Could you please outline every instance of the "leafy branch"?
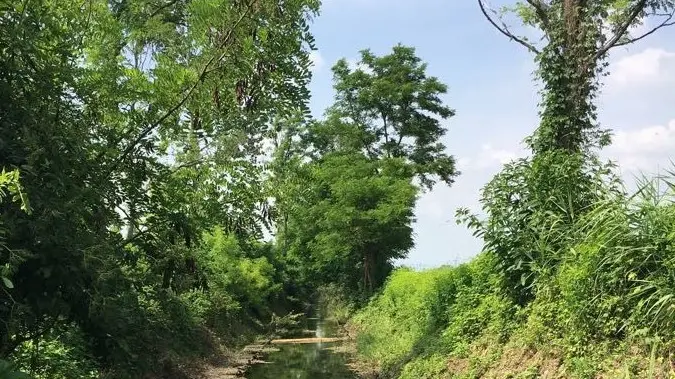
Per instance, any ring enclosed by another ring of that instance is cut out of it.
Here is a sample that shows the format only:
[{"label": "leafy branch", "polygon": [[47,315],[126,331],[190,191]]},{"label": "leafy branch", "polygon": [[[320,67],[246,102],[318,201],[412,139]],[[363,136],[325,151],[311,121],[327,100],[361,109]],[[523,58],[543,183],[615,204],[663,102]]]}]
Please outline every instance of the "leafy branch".
[{"label": "leafy branch", "polygon": [[624,23],[619,26],[613,37],[608,40],[598,51],[596,54],[595,59],[597,59],[605,55],[608,50],[617,45],[620,40],[625,34],[628,29],[633,23],[636,18],[642,13],[647,2],[647,0],[640,0],[632,7],[627,18]]},{"label": "leafy branch", "polygon": [[540,0],[527,0],[527,3],[531,5],[534,9],[542,24],[545,30],[543,31],[548,32],[550,27],[550,23],[548,13],[550,6],[544,3]]},{"label": "leafy branch", "polygon": [[665,17],[665,18],[660,24],[641,35],[639,37],[631,38],[625,41],[615,43],[613,47],[624,46],[633,43],[642,39],[654,33],[660,29],[666,27],[675,25],[675,21],[671,21],[675,15],[675,9],[668,14],[663,14],[657,15]]},{"label": "leafy branch", "polygon": [[[180,101],[168,110],[157,120],[143,129],[139,135],[126,147],[122,153],[112,164],[109,170],[108,176],[117,168],[136,147],[142,140],[183,106],[189,99],[198,87],[205,79],[209,72],[210,67],[215,63],[221,62],[227,55],[227,49],[219,54],[215,55],[209,59],[200,72],[197,79],[190,87]],[[234,33],[237,28],[243,21],[249,13],[255,1],[248,2],[243,12],[234,24],[225,35],[219,48],[224,49],[232,39]]]}]

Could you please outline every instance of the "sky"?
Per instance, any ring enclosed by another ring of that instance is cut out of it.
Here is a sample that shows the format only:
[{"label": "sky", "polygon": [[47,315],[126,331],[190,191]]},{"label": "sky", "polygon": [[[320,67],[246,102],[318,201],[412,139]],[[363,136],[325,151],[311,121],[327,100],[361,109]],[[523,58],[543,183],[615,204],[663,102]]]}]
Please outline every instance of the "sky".
[{"label": "sky", "polygon": [[[320,118],[333,99],[331,67],[340,57],[356,63],[361,49],[369,48],[377,55],[387,54],[398,43],[416,48],[417,55],[428,64],[427,75],[437,77],[450,87],[443,99],[457,114],[443,123],[448,132],[442,141],[450,154],[455,156],[461,174],[453,185],[437,184],[433,190],[422,195],[418,201],[414,229],[416,246],[402,263],[417,268],[425,268],[468,261],[482,250],[482,242],[472,236],[471,231],[455,222],[455,210],[461,206],[480,213],[480,190],[509,160],[527,154],[522,141],[536,128],[538,120],[538,88],[533,75],[535,67],[532,54],[520,45],[510,41],[489,25],[482,15],[475,1],[417,0],[324,0],[321,13],[314,21],[312,28],[318,48],[312,53],[314,75],[311,85],[312,98],[310,105],[315,116]],[[628,184],[638,173],[653,173],[670,165],[670,153],[675,151],[675,26],[660,31],[630,46],[612,50],[609,70],[598,102],[600,123],[614,131],[614,143],[602,153],[604,158],[615,160]],[[532,35],[532,31],[520,29],[513,23],[513,30]],[[634,31],[648,30],[651,20]]]}]

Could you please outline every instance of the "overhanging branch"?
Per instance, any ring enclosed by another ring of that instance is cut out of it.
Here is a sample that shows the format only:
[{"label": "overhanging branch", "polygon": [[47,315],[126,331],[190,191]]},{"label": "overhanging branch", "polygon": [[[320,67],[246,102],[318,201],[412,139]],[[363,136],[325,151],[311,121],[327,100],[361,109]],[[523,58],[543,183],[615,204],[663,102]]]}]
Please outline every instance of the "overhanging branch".
[{"label": "overhanging branch", "polygon": [[513,40],[525,47],[530,51],[538,55],[539,51],[534,45],[529,43],[523,39],[514,35],[508,28],[505,23],[501,22],[501,27],[488,13],[486,7],[482,0],[478,0],[479,7],[484,16],[490,23],[494,27],[500,32],[511,40]]},{"label": "overhanging branch", "polygon": [[129,154],[135,149],[138,144],[154,130],[183,106],[188,100],[197,88],[204,80],[213,64],[221,62],[227,55],[227,51],[226,46],[230,43],[237,28],[248,14],[252,7],[252,3],[248,3],[244,11],[228,31],[224,37],[220,47],[226,50],[220,54],[215,55],[206,63],[200,72],[197,79],[187,90],[179,102],[169,109],[157,120],[143,129],[137,137],[124,149],[122,153],[112,164],[108,174],[112,174],[119,164],[124,161]]},{"label": "overhanging branch", "polygon": [[598,59],[607,53],[607,51],[613,47],[617,46],[620,40],[625,34],[628,29],[644,9],[647,2],[647,0],[639,0],[633,7],[624,23],[618,28],[614,36],[608,40],[606,44],[601,47],[596,54],[595,58]]},{"label": "overhanging branch", "polygon": [[637,37],[621,42],[617,42],[613,47],[624,46],[640,40],[652,34],[661,28],[675,25],[675,21],[671,21],[675,15],[675,9],[669,14],[663,16],[667,16],[664,21],[663,21],[657,26],[653,28],[647,32]]}]

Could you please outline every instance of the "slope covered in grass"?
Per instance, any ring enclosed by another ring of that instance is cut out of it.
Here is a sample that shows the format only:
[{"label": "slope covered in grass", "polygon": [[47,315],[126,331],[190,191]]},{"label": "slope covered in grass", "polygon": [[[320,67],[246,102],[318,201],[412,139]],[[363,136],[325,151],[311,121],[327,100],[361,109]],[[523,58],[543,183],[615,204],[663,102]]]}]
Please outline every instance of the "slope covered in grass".
[{"label": "slope covered in grass", "polygon": [[[646,185],[634,196],[615,195],[599,202],[565,231],[563,248],[548,253],[556,263],[548,266],[529,267],[539,275],[531,288],[532,298],[520,303],[506,283],[494,253],[486,252],[464,265],[418,272],[402,268],[393,274],[380,294],[351,320],[359,333],[357,339],[359,358],[377,367],[384,377],[417,378],[594,378],[672,378],[672,357],[675,316],[675,209],[672,184],[662,178]],[[547,246],[533,246],[532,250],[547,251]]]}]

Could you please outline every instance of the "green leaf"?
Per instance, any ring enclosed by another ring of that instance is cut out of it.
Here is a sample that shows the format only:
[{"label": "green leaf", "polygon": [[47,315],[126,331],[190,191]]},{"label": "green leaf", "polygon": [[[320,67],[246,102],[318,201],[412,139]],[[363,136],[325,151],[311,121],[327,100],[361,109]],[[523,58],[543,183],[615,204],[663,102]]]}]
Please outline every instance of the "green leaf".
[{"label": "green leaf", "polygon": [[7,288],[12,289],[14,288],[14,286],[10,279],[6,277],[2,277],[2,280],[4,284]]}]

